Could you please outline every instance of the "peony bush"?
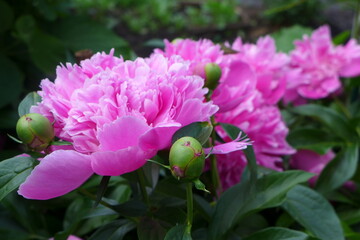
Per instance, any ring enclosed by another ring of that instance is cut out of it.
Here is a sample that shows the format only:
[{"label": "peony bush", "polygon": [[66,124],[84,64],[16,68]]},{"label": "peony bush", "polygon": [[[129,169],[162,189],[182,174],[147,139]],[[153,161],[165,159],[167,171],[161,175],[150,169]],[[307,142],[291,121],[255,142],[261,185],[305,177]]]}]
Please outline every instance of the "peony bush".
[{"label": "peony bush", "polygon": [[[41,200],[33,203],[63,201],[66,207],[64,226],[36,232],[39,239],[137,239],[246,239],[322,239],[326,240],[355,239],[359,238],[357,210],[358,189],[359,99],[360,46],[354,38],[341,45],[334,45],[328,25],[323,26],[294,41],[294,49],[288,53],[277,51],[276,40],[269,36],[260,37],[256,43],[246,43],[240,38],[221,44],[205,39],[196,40],[186,39],[164,40],[164,49],[156,49],[147,57],[128,60],[115,56],[114,51],[98,53],[78,64],[61,64],[57,67],[55,80],[42,79],[39,92],[29,94],[18,107],[22,114],[17,126],[18,139],[11,137],[24,146],[25,153],[0,162],[0,200],[11,202],[11,198]],[[52,214],[50,207],[42,207],[45,218]]]}]

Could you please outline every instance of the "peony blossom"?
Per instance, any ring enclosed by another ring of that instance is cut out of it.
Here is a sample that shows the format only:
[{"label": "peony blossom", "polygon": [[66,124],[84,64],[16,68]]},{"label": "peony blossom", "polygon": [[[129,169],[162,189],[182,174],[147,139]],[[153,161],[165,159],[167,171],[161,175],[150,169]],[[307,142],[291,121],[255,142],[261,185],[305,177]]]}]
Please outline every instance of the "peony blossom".
[{"label": "peony blossom", "polygon": [[171,43],[165,39],[165,47],[164,51],[157,49],[156,48],[155,53],[160,53],[167,57],[178,55],[186,60],[190,61],[190,70],[195,74],[205,78],[205,72],[204,68],[207,63],[215,63],[219,65],[222,71],[222,74],[218,86],[214,91],[211,97],[215,104],[219,106],[219,112],[226,112],[236,107],[246,101],[248,97],[252,95],[256,84],[256,79],[254,73],[250,68],[249,65],[239,59],[232,59],[229,55],[225,55],[220,46],[207,39],[196,41],[189,39],[178,39]]},{"label": "peony blossom", "polygon": [[[216,114],[216,120],[219,122],[232,124],[243,130],[252,142],[258,165],[280,171],[282,170],[282,156],[287,155],[294,154],[295,150],[286,142],[286,138],[288,131],[288,129],[282,119],[279,109],[275,106],[264,106],[251,110],[253,111],[242,111],[236,114],[236,110],[220,114]],[[230,187],[240,181],[241,174],[246,164],[246,160],[245,155],[241,152],[233,152],[218,157],[218,164],[219,172],[224,188]],[[218,129],[218,133],[227,140],[228,140],[221,129]]]},{"label": "peony blossom", "polygon": [[41,82],[42,89],[38,94],[43,98],[40,104],[32,108],[32,112],[42,113],[54,123],[55,132],[56,136],[73,144],[73,150],[56,150],[43,158],[19,189],[19,194],[32,199],[47,199],[63,195],[78,187],[94,173],[107,176],[119,175],[136,170],[145,164],[146,160],[154,156],[158,150],[170,147],[172,134],[181,127],[196,121],[207,121],[219,108],[211,102],[206,102],[204,97],[208,90],[203,87],[204,81],[201,77],[191,74],[189,63],[177,56],[173,56],[168,59],[159,54],[154,54],[148,59],[139,58],[134,61],[124,61],[120,58],[114,57],[112,52],[108,54],[96,54],[91,59],[83,61],[79,66],[69,64],[57,67],[57,76],[54,83],[46,79]]},{"label": "peony blossom", "polygon": [[259,38],[255,45],[247,43],[243,44],[241,39],[237,38],[231,46],[232,49],[238,52],[238,53],[232,55],[233,59],[238,59],[248,64],[254,72],[257,80],[256,90],[261,94],[257,96],[260,97],[259,101],[263,104],[267,104],[272,105],[277,103],[284,95],[286,88],[286,78],[287,70],[285,67],[290,61],[289,57],[283,53],[277,53],[274,40],[269,36]]},{"label": "peony blossom", "polygon": [[294,155],[293,155],[290,161],[290,164],[292,168],[303,170],[309,172],[316,174],[316,176],[315,176],[310,179],[310,184],[314,185],[318,177],[327,164],[332,160],[335,156],[334,152],[330,150],[326,154],[322,155],[310,150],[300,150]]},{"label": "peony blossom", "polygon": [[344,46],[335,46],[332,42],[329,26],[322,26],[313,32],[310,37],[305,35],[302,40],[295,41],[295,48],[291,53],[291,61],[289,65],[290,69],[296,71],[293,75],[288,77],[288,84],[286,93],[284,97],[285,102],[303,103],[302,98],[311,99],[317,99],[324,98],[341,89],[340,77],[352,77],[360,74],[360,46],[356,44],[356,40],[351,40]]}]

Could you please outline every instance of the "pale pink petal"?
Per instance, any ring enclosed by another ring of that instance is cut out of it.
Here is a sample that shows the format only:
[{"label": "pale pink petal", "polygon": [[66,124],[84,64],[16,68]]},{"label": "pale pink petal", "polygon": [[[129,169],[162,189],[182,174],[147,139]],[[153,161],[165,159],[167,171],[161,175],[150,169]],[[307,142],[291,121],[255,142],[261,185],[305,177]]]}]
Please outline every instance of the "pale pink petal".
[{"label": "pale pink petal", "polygon": [[250,139],[245,139],[241,140],[241,132],[236,139],[230,142],[217,145],[211,148],[205,148],[204,151],[207,154],[211,153],[212,154],[225,154],[230,153],[236,151],[242,150],[247,148],[247,146],[253,144],[248,140]]},{"label": "pale pink petal", "polygon": [[156,153],[156,151],[145,151],[141,150],[138,146],[134,146],[130,147],[116,151],[95,152],[92,156],[93,157],[92,166],[94,172],[100,175],[111,176],[116,176],[131,172],[143,166],[149,158],[153,157]]},{"label": "pale pink petal", "polygon": [[53,198],[63,195],[77,188],[90,177],[93,173],[90,156],[86,155],[70,150],[58,150],[48,155],[40,161],[39,165],[35,167],[24,183],[20,187],[18,193],[26,198],[42,200]]}]

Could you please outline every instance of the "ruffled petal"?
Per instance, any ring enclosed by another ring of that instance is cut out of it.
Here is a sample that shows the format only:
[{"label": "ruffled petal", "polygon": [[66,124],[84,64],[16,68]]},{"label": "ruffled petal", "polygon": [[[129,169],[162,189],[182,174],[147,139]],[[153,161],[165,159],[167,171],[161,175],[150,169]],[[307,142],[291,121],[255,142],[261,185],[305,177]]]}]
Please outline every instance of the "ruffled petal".
[{"label": "ruffled petal", "polygon": [[54,152],[53,152],[41,160],[39,165],[35,167],[24,183],[20,187],[18,193],[26,198],[33,199],[44,200],[57,197],[65,194],[77,188],[90,177],[93,173],[91,166],[91,159],[89,155],[85,155],[71,150],[59,150]]}]

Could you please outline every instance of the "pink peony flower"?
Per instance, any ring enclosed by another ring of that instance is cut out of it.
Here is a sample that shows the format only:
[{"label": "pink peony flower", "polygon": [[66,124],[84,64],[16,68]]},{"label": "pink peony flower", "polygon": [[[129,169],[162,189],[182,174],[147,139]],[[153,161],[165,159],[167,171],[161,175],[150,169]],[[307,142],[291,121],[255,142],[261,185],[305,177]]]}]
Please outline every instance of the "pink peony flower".
[{"label": "pink peony flower", "polygon": [[195,121],[207,121],[219,108],[211,102],[204,102],[204,96],[208,90],[203,88],[204,80],[200,77],[192,74],[189,63],[177,56],[173,56],[168,59],[159,54],[154,54],[148,59],[139,58],[134,61],[124,61],[120,58],[114,57],[112,52],[108,54],[96,54],[91,59],[81,62],[80,66],[68,64],[57,68],[57,77],[54,83],[46,79],[41,84],[42,89],[39,93],[42,97],[42,102],[37,106],[33,107],[31,111],[43,114],[54,122],[56,137],[72,142],[74,150],[56,150],[43,158],[19,189],[19,194],[32,199],[47,199],[63,195],[78,187],[94,173],[101,175],[112,176],[119,175],[136,170],[145,164],[146,160],[154,156],[158,150],[169,147],[173,133],[181,127]]},{"label": "pink peony flower", "polygon": [[296,70],[292,76],[288,76],[288,84],[286,93],[284,97],[284,102],[296,102],[300,103],[305,102],[300,98],[313,99],[317,99],[324,98],[337,91],[341,88],[340,76],[347,77],[352,77],[360,74],[360,46],[356,44],[355,40],[351,40],[344,46],[334,46],[332,42],[329,26],[322,26],[313,32],[313,34],[309,37],[305,35],[302,40],[295,41],[295,48],[291,53],[290,69]]},{"label": "pink peony flower", "polygon": [[232,55],[233,59],[238,59],[248,64],[255,73],[257,80],[256,89],[260,92],[261,102],[272,105],[277,103],[284,95],[286,88],[286,72],[284,67],[289,63],[290,59],[285,53],[276,53],[276,48],[274,40],[269,36],[259,38],[256,44],[243,44],[240,38],[237,38],[232,45],[231,48],[239,52]]},{"label": "pink peony flower", "polygon": [[[286,138],[288,130],[285,124],[282,120],[281,114],[278,108],[274,106],[264,106],[251,110],[253,111],[242,111],[237,114],[235,110],[233,111],[215,115],[218,122],[233,124],[243,130],[248,136],[252,143],[258,164],[265,167],[280,171],[282,170],[282,160],[280,156],[294,154],[295,150],[286,142]],[[227,188],[239,182],[243,168],[246,164],[246,158],[242,152],[233,152],[222,156],[218,156],[218,164],[220,176],[224,187]],[[218,129],[218,133],[226,140],[228,140],[221,129]]]},{"label": "pink peony flower", "polygon": [[205,72],[204,68],[207,63],[215,63],[219,65],[222,71],[222,74],[218,86],[214,91],[211,97],[215,104],[219,106],[219,112],[226,112],[236,107],[246,101],[248,97],[252,95],[256,84],[256,79],[254,73],[246,63],[238,59],[232,59],[229,55],[225,55],[221,49],[220,45],[216,44],[209,40],[205,39],[197,41],[186,39],[178,39],[171,43],[165,39],[165,50],[163,51],[156,48],[155,53],[160,53],[167,57],[178,55],[191,62],[190,68],[193,73],[204,78],[205,76]]},{"label": "pink peony flower", "polygon": [[335,156],[334,152],[330,150],[326,154],[322,155],[316,153],[316,152],[309,150],[299,150],[296,154],[291,157],[290,163],[291,167],[295,169],[298,169],[313,173],[317,175],[313,177],[309,180],[310,184],[314,185],[318,177],[327,164],[332,160]]}]

